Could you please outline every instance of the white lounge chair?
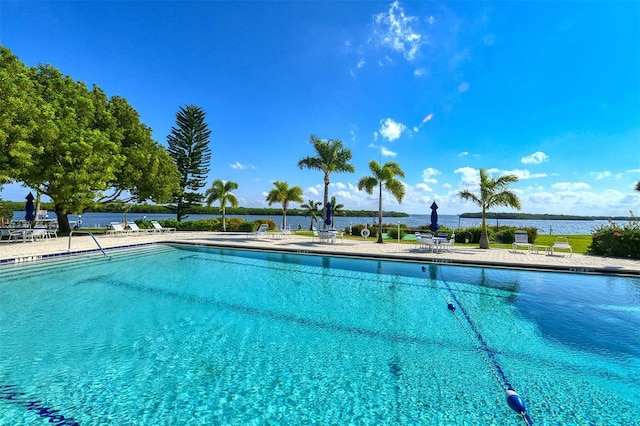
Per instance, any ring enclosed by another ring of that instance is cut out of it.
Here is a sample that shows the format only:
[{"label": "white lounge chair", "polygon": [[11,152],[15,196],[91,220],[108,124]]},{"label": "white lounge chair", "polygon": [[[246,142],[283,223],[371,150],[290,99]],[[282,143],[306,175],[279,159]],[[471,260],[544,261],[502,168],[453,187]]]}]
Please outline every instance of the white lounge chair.
[{"label": "white lounge chair", "polygon": [[558,249],[563,250],[569,250],[570,258],[572,255],[572,247],[569,243],[567,237],[557,237],[557,238],[550,250],[551,251],[551,255],[554,255],[554,251]]},{"label": "white lounge chair", "polygon": [[166,233],[171,232],[175,232],[176,230],[176,228],[168,228],[162,227],[162,226],[159,222],[155,221],[151,221],[151,223],[153,227],[153,231],[157,232]]},{"label": "white lounge chair", "polygon": [[267,236],[268,224],[261,224],[258,229],[258,230],[249,234],[248,233],[248,237],[259,238],[257,237]]},{"label": "white lounge chair", "polygon": [[130,234],[130,231],[124,229],[120,222],[111,222],[109,226],[111,227],[107,231],[107,235],[116,236],[125,236]]},{"label": "white lounge chair", "polygon": [[528,242],[528,235],[526,231],[516,231],[514,235],[514,241],[512,245],[513,249],[513,252],[516,253],[519,246],[520,247],[524,247],[530,252],[532,248],[532,244]]},{"label": "white lounge chair", "polygon": [[314,226],[312,230],[313,233],[312,238],[312,242],[316,240],[319,240],[319,232]]},{"label": "white lounge chair", "polygon": [[136,223],[134,222],[127,222],[127,225],[129,229],[133,235],[139,235],[147,233],[151,231],[152,233],[152,230],[146,229],[140,229]]}]

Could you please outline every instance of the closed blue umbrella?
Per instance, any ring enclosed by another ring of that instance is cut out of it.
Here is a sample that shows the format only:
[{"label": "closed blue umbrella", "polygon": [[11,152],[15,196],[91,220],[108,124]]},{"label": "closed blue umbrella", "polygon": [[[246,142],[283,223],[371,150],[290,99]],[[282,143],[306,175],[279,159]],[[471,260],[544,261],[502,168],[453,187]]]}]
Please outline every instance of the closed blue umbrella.
[{"label": "closed blue umbrella", "polygon": [[34,197],[31,192],[27,195],[26,199],[27,201],[25,208],[26,213],[25,216],[25,220],[30,222],[34,220],[35,218],[35,211],[34,202],[33,204]]},{"label": "closed blue umbrella", "polygon": [[331,225],[332,221],[331,220],[331,212],[332,214],[331,208],[331,204],[329,201],[326,205],[326,215],[325,224],[327,225]]},{"label": "closed blue umbrella", "polygon": [[431,208],[432,211],[431,216],[431,223],[429,227],[429,228],[432,232],[436,232],[440,227],[440,225],[438,225],[438,215],[437,211],[438,207],[434,200],[430,208]]}]

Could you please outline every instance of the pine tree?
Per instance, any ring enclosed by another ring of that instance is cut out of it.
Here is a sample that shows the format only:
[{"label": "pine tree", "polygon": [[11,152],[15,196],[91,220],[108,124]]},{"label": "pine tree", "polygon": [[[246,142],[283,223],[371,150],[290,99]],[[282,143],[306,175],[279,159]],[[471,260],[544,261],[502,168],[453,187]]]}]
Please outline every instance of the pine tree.
[{"label": "pine tree", "polygon": [[167,137],[169,153],[178,168],[180,176],[180,191],[174,198],[174,204],[172,208],[176,213],[176,218],[179,222],[188,213],[189,207],[202,203],[204,195],[196,192],[205,186],[210,164],[211,152],[209,145],[209,137],[211,133],[205,121],[205,113],[203,109],[192,104],[181,108],[176,114],[176,126],[172,127],[171,132]]}]

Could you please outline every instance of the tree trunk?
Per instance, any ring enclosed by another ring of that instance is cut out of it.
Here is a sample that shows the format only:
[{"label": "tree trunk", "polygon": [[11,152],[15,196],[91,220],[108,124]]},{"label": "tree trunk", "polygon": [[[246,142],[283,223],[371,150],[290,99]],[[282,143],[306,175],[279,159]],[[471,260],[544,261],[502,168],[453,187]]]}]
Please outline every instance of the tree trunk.
[{"label": "tree trunk", "polygon": [[328,202],[328,190],[330,182],[329,179],[329,174],[325,172],[324,179],[324,188],[323,219],[323,229],[327,230],[326,218],[327,220],[327,211],[326,207]]},{"label": "tree trunk", "polygon": [[54,208],[56,213],[59,230],[60,234],[69,234],[71,230],[70,227],[68,217],[66,213],[63,213],[63,208],[57,204],[54,204]]},{"label": "tree trunk", "polygon": [[223,227],[222,225],[223,232],[226,232],[226,226],[225,209],[223,205],[222,210],[222,217]]},{"label": "tree trunk", "polygon": [[479,247],[482,249],[489,249],[489,242],[487,230],[486,219],[486,211],[485,207],[483,207],[482,212],[482,230],[479,242]]},{"label": "tree trunk", "polygon": [[382,183],[380,183],[379,186],[379,202],[378,223],[378,234],[377,243],[383,243],[382,232]]}]

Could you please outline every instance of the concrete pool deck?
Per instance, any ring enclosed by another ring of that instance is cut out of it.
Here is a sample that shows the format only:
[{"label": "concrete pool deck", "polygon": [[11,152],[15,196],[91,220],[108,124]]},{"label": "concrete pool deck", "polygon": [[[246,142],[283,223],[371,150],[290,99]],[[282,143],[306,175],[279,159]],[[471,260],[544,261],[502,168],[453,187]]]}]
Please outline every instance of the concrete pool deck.
[{"label": "concrete pool deck", "polygon": [[[283,251],[295,253],[344,255],[437,263],[524,269],[553,270],[565,272],[617,274],[621,275],[640,276],[640,260],[625,259],[586,255],[557,252],[553,255],[528,252],[522,249],[515,253],[506,249],[496,249],[484,250],[467,246],[454,246],[452,250],[435,253],[420,251],[417,244],[400,244],[392,242],[377,244],[374,239],[339,239],[335,244],[323,243],[306,236],[291,235],[286,238],[276,238],[276,233],[257,238],[249,237],[244,233],[191,232],[180,232],[176,233],[145,233],[138,235],[116,236],[96,236],[96,240],[104,249],[161,243],[195,244],[244,249],[262,249]],[[90,235],[77,233],[72,238],[66,237],[52,238],[34,242],[8,242],[4,240],[0,242],[0,264],[30,262],[54,256],[100,250]]]}]

